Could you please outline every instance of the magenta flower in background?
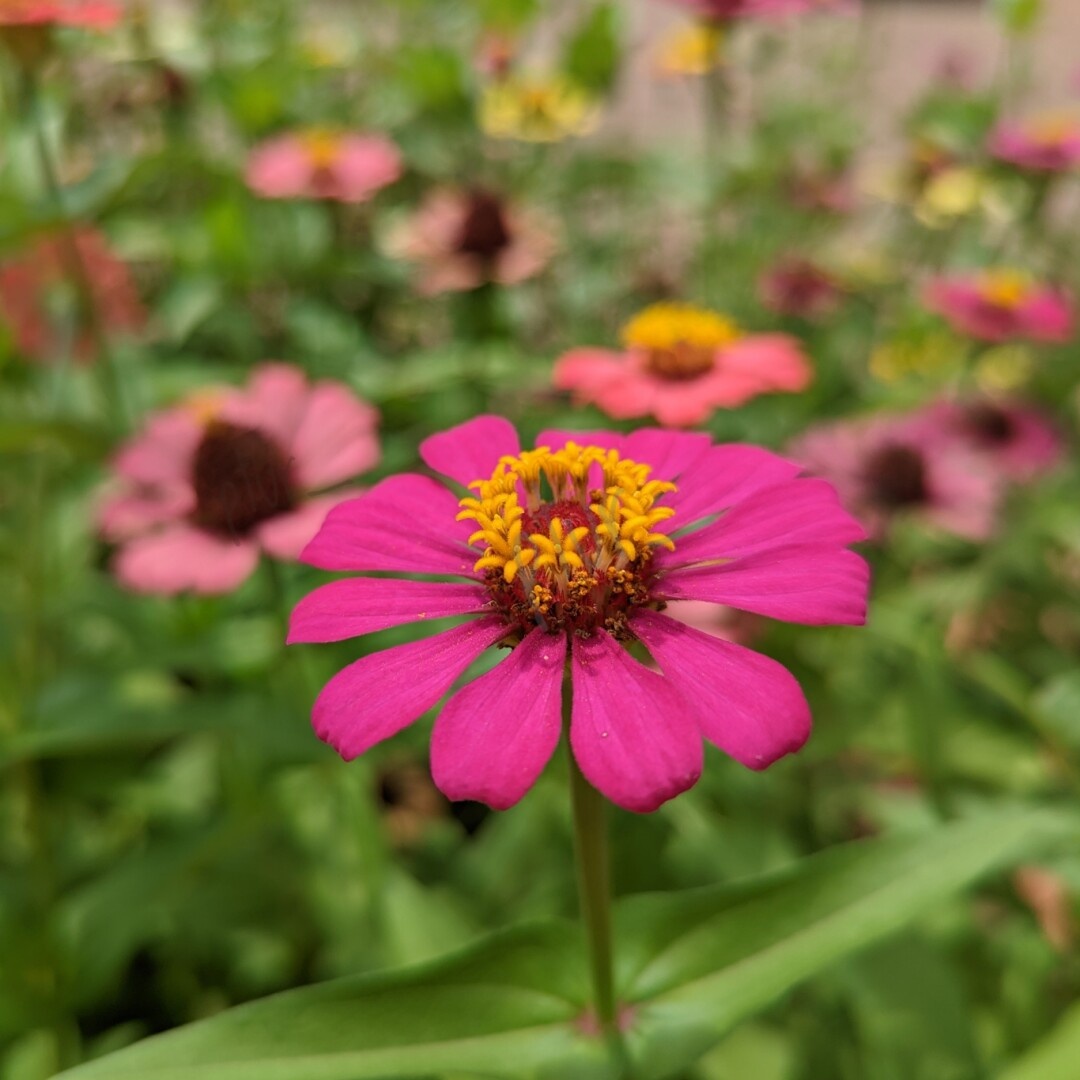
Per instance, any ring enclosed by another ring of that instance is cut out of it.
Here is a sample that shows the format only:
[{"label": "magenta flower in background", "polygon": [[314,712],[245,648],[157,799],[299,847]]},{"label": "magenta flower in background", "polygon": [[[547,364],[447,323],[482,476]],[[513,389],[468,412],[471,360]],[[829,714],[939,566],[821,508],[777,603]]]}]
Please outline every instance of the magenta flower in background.
[{"label": "magenta flower in background", "polygon": [[540,214],[514,206],[494,192],[481,188],[466,190],[441,189],[430,192],[413,216],[388,237],[387,247],[390,255],[416,264],[419,272],[417,288],[424,295],[471,290],[491,281],[503,285],[514,285],[538,274],[550,261],[557,247],[553,224]]},{"label": "magenta flower in background", "polygon": [[1040,410],[1015,400],[984,397],[967,400],[940,401],[922,412],[929,437],[936,439],[945,438],[954,440],[967,451],[979,457],[998,473],[1012,480],[1026,480],[1050,470],[1061,461],[1064,451],[1062,439],[1052,423]]},{"label": "magenta flower in background", "polygon": [[259,145],[251,152],[246,169],[246,182],[253,191],[266,198],[287,199],[309,198],[351,203],[363,202],[400,177],[402,170],[401,155],[394,143],[382,135],[362,135],[322,129],[314,129],[275,137]]},{"label": "magenta flower in background", "polygon": [[[564,671],[572,681],[571,750],[589,782],[622,808],[645,813],[695,784],[702,767],[702,736],[750,768],[760,769],[802,745],[811,730],[808,707],[796,680],[774,660],[683,625],[660,611],[667,600],[703,600],[779,619],[816,625],[863,623],[869,568],[847,545],[864,537],[826,482],[798,478],[799,466],[753,446],[713,445],[707,435],[643,429],[630,435],[550,431],[540,434],[536,449],[522,450],[512,424],[499,417],[483,416],[424,441],[420,456],[445,482],[419,474],[395,475],[332,511],[301,559],[325,570],[411,575],[409,579],[357,577],[325,584],[300,602],[292,615],[289,642],[337,641],[398,625],[450,616],[470,617],[454,628],[365,656],[335,675],[314,703],[314,730],[349,760],[406,727],[435,705],[485,649],[512,646],[502,662],[452,695],[436,720],[431,747],[433,778],[448,799],[476,799],[500,810],[515,804],[534,784],[560,739]],[[647,669],[626,648],[635,641],[646,647],[662,673]]]},{"label": "magenta flower in background", "polygon": [[571,350],[558,359],[552,376],[556,388],[571,391],[578,402],[594,404],[610,416],[621,419],[651,415],[666,426],[688,426],[704,422],[716,408],[734,408],[761,394],[773,392],[799,392],[811,382],[812,370],[798,340],[785,334],[742,334],[732,321],[712,311],[680,303],[658,303],[643,310],[622,328],[624,351],[588,347]]},{"label": "magenta flower in background", "polygon": [[357,489],[327,490],[372,467],[379,460],[376,411],[342,384],[325,380],[310,385],[300,369],[277,363],[257,367],[247,387],[210,392],[180,406],[154,414],[137,436],[121,449],[113,464],[116,484],[100,506],[98,521],[103,537],[120,545],[113,568],[122,585],[143,593],[175,594],[185,590],[208,594],[230,592],[255,570],[261,551],[277,559],[295,560],[333,506],[356,495]]},{"label": "magenta flower in background", "polygon": [[758,282],[758,295],[764,307],[776,314],[812,320],[824,319],[837,310],[843,297],[842,289],[834,276],[811,260],[797,256],[787,256],[778,261],[761,275]]},{"label": "magenta flower in background", "polygon": [[114,26],[123,15],[122,5],[98,0],[24,0],[1,0],[0,5],[0,26],[67,26],[102,29],[108,29]]},{"label": "magenta flower in background", "polygon": [[835,13],[850,14],[859,11],[859,0],[668,0],[668,2],[689,10],[701,17],[713,21],[726,22],[742,18],[768,18],[810,13]]},{"label": "magenta flower in background", "polygon": [[834,483],[843,505],[855,515],[871,535],[880,539],[897,516],[916,515],[933,527],[973,540],[986,539],[994,529],[1002,489],[1001,480],[979,457],[958,446],[957,441],[942,429],[929,429],[922,415],[879,417],[835,422],[810,429],[789,447],[790,455],[811,473]]},{"label": "magenta flower in background", "polygon": [[[0,265],[0,316],[9,327],[22,355],[45,363],[60,359],[70,348],[77,361],[90,362],[96,359],[96,341],[72,282],[75,276],[84,276],[102,327],[108,333],[138,333],[145,325],[147,316],[128,269],[112,251],[103,233],[88,227],[78,227],[71,238],[55,235],[42,238],[29,250]],[[66,306],[71,321],[56,319],[58,294],[66,294]],[[79,265],[73,268],[73,243]]]},{"label": "magenta flower in background", "polygon": [[1068,342],[1074,331],[1074,314],[1071,302],[1061,291],[1035,283],[1025,274],[1011,270],[993,269],[970,274],[960,274],[934,279],[928,283],[924,295],[926,306],[944,316],[955,331],[983,341],[996,342],[1024,339],[1048,343]]},{"label": "magenta flower in background", "polygon": [[1044,173],[1054,173],[1066,171],[1080,164],[1080,119],[1055,116],[1038,118],[1024,122],[1002,121],[992,131],[987,145],[992,155],[1019,168]]}]

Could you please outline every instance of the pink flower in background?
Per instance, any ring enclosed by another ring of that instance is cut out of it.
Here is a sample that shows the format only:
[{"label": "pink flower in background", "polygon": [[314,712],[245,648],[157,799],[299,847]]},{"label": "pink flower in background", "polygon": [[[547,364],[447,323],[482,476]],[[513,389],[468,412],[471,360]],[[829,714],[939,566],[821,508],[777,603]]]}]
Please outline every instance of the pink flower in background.
[{"label": "pink flower in background", "polygon": [[[657,609],[666,601],[699,600],[807,625],[860,624],[864,619],[869,569],[847,546],[864,535],[826,482],[797,478],[799,467],[755,446],[713,445],[708,436],[651,429],[630,434],[545,431],[533,450],[522,450],[510,422],[484,415],[421,444],[423,462],[453,486],[419,473],[393,476],[332,511],[301,559],[325,570],[406,575],[410,578],[356,577],[327,584],[303,599],[293,613],[289,642],[335,642],[406,623],[465,616],[468,620],[429,637],[366,655],[335,675],[314,703],[314,730],[348,761],[398,732],[436,705],[475,660],[494,645],[512,647],[503,660],[451,696],[435,722],[431,748],[433,779],[448,798],[478,800],[501,810],[516,803],[536,781],[560,739],[564,670],[573,685],[569,737],[573,754],[589,782],[625,809],[646,813],[693,785],[702,771],[702,736],[750,768],[760,768],[801,747],[811,730],[808,706],[794,677],[773,660],[675,621]],[[648,650],[661,673],[645,668],[625,647],[637,640]]]},{"label": "pink flower in background", "polygon": [[811,260],[795,256],[789,256],[781,259],[763,273],[758,282],[758,291],[762,304],[772,313],[812,320],[823,319],[835,312],[841,303],[843,293],[836,278]]},{"label": "pink flower in background", "polygon": [[436,190],[429,194],[414,215],[388,238],[387,248],[393,256],[416,264],[419,270],[418,290],[427,295],[450,291],[468,291],[491,281],[503,285],[514,285],[538,274],[550,262],[556,247],[553,225],[540,215],[514,206],[498,195],[481,187],[468,190]]},{"label": "pink flower in background", "polygon": [[715,409],[736,407],[761,394],[780,391],[797,393],[811,383],[812,369],[797,340],[784,334],[742,335],[731,321],[713,312],[680,303],[658,303],[642,311],[623,327],[624,351],[588,347],[571,350],[558,359],[553,374],[555,387],[571,391],[578,402],[595,404],[608,415],[620,419],[651,415],[668,426],[688,426],[703,422]]},{"label": "pink flower in background", "polygon": [[1066,342],[1073,336],[1074,315],[1071,303],[1060,291],[1034,283],[1026,274],[1010,270],[993,269],[971,274],[961,274],[934,279],[927,286],[924,296],[927,306],[945,317],[955,331],[983,341],[998,342],[1020,339],[1051,343]]},{"label": "pink flower in background", "polygon": [[989,152],[999,159],[1024,169],[1040,172],[1054,173],[1068,170],[1080,163],[1080,120],[1068,117],[1051,116],[1023,122],[1002,121],[992,131],[988,144]]},{"label": "pink flower in background", "polygon": [[75,281],[85,279],[103,329],[109,333],[137,333],[145,326],[147,316],[126,265],[113,254],[104,235],[96,230],[80,226],[71,238],[55,234],[39,240],[30,250],[0,265],[0,316],[8,326],[22,355],[45,363],[62,358],[70,347],[75,359],[85,363],[96,359],[96,344]]},{"label": "pink flower in background", "polygon": [[99,525],[105,538],[120,545],[113,568],[121,583],[138,592],[172,594],[187,590],[208,594],[230,592],[255,570],[261,551],[277,559],[294,560],[333,507],[357,494],[356,489],[327,491],[375,465],[379,457],[376,411],[341,384],[324,380],[310,385],[300,369],[277,363],[257,367],[245,389],[221,389],[152,416],[143,429],[118,453],[113,466],[119,490],[111,492],[100,507]]},{"label": "pink flower in background", "polygon": [[246,182],[253,191],[266,198],[290,199],[310,198],[352,203],[364,202],[400,177],[402,170],[401,156],[396,146],[384,136],[352,134],[320,129],[282,135],[262,143],[251,152],[246,169]]},{"label": "pink flower in background", "polygon": [[709,20],[724,22],[742,18],[768,18],[813,13],[835,13],[850,14],[859,11],[859,0],[668,0],[673,3]]},{"label": "pink flower in background", "polygon": [[973,540],[984,540],[993,531],[1001,490],[1000,478],[973,454],[966,452],[942,431],[929,432],[923,417],[900,416],[840,421],[810,429],[789,447],[790,454],[812,474],[834,483],[842,502],[874,536],[882,537],[895,517],[914,514],[936,528]]},{"label": "pink flower in background", "polygon": [[124,14],[121,4],[89,0],[0,0],[0,26],[48,26],[55,25],[105,29],[113,27]]},{"label": "pink flower in background", "polygon": [[934,439],[948,438],[987,463],[996,471],[1012,480],[1025,480],[1050,470],[1061,461],[1064,451],[1062,440],[1054,426],[1042,412],[1023,403],[1008,399],[977,398],[968,400],[941,401],[922,412],[928,436]]}]

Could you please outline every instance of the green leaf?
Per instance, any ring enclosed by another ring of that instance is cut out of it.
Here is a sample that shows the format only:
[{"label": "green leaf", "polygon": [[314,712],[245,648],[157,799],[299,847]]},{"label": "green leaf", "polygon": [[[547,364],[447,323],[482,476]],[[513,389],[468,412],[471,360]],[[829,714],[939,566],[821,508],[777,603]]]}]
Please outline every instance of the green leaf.
[{"label": "green leaf", "polygon": [[619,63],[619,47],[615,6],[609,3],[602,3],[595,8],[580,26],[567,44],[563,64],[566,74],[585,88],[595,92],[604,92],[611,88],[617,76]]},{"label": "green leaf", "polygon": [[1062,1018],[1052,1032],[1000,1076],[999,1080],[1075,1080],[1077,1073],[1077,1063],[1080,1059],[1080,1005],[1074,1005]]},{"label": "green leaf", "polygon": [[943,828],[930,835],[901,836],[847,845],[807,859],[786,871],[743,884],[631,899],[621,906],[616,922],[621,949],[618,977],[625,998],[637,1006],[637,1026],[630,1043],[633,1056],[639,1062],[637,1080],[663,1077],[691,1063],[737,1023],[766,1007],[803,980],[848,955],[899,930],[912,919],[992,871],[1033,856],[1062,836],[1074,843],[1080,824],[1072,817],[1020,810],[1007,816],[992,814]]},{"label": "green leaf", "polygon": [[1016,34],[1023,34],[1033,30],[1042,16],[1044,6],[1042,0],[992,0],[992,7],[1008,32]]}]

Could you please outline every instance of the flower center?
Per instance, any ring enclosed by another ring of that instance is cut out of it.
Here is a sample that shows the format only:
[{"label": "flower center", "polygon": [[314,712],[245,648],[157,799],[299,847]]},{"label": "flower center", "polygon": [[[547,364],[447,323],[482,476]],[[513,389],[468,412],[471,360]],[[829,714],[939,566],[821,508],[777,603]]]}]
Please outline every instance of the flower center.
[{"label": "flower center", "polygon": [[342,144],[340,136],[333,131],[322,129],[314,129],[303,134],[302,140],[312,166],[316,171],[324,171],[333,168],[340,159]]},{"label": "flower center", "polygon": [[485,260],[492,259],[510,245],[512,238],[501,200],[492,193],[477,188],[469,194],[466,211],[457,243],[457,250],[462,254],[473,255]]},{"label": "flower center", "polygon": [[241,536],[266,519],[291,510],[297,505],[298,497],[289,462],[280,447],[260,431],[213,419],[208,425],[194,455],[192,480],[197,501],[191,520],[209,531],[232,537]]},{"label": "flower center", "polygon": [[468,541],[484,551],[473,567],[484,574],[494,605],[521,634],[538,626],[552,633],[564,631],[586,636],[601,627],[623,641],[632,637],[627,618],[634,607],[648,604],[652,554],[655,547],[675,548],[672,540],[657,527],[676,512],[656,503],[676,486],[669,482],[649,479],[651,468],[622,457],[614,450],[568,442],[560,451],[542,447],[502,458],[489,480],[477,480],[469,485],[478,495],[462,499],[458,520],[472,520],[479,526]]},{"label": "flower center", "polygon": [[992,306],[1013,311],[1026,301],[1030,293],[1029,279],[1022,273],[1010,270],[992,270],[984,273],[979,280],[979,291],[983,300]]},{"label": "flower center", "polygon": [[644,309],[623,326],[621,336],[625,346],[643,353],[648,371],[662,378],[674,381],[684,381],[699,377],[714,367],[717,351],[737,338],[740,332],[733,322],[720,314],[688,304],[674,303],[657,303]]},{"label": "flower center", "polygon": [[1071,117],[1056,115],[1052,115],[1037,119],[1028,126],[1028,133],[1031,139],[1043,147],[1050,149],[1058,148],[1073,138],[1077,134],[1078,128],[1077,124]]},{"label": "flower center", "polygon": [[928,495],[925,460],[920,452],[914,448],[899,444],[892,444],[881,447],[871,454],[865,464],[864,476],[870,488],[873,501],[887,508],[896,508],[926,502]]},{"label": "flower center", "polygon": [[1015,433],[1015,423],[1006,411],[988,403],[971,404],[965,411],[962,420],[965,431],[978,443],[988,446],[999,446],[1010,441]]}]

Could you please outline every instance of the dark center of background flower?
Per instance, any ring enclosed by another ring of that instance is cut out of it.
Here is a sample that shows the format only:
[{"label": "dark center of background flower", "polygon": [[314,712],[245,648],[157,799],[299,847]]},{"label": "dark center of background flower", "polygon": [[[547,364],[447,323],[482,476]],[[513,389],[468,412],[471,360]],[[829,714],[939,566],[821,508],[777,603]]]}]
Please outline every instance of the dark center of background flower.
[{"label": "dark center of background flower", "polygon": [[262,431],[214,420],[208,427],[194,455],[192,481],[197,501],[191,520],[207,530],[227,536],[243,536],[262,521],[294,509],[298,502],[298,494],[289,461],[280,447]]},{"label": "dark center of background flower", "polygon": [[478,189],[469,193],[466,210],[457,244],[457,250],[462,254],[472,255],[485,260],[493,259],[511,244],[512,238],[501,199],[492,193]]},{"label": "dark center of background flower", "polygon": [[981,403],[968,406],[963,415],[962,423],[965,433],[979,444],[989,446],[999,446],[1010,441],[1015,436],[1015,424],[1012,418],[1005,410],[987,403]]},{"label": "dark center of background flower", "polygon": [[650,372],[668,381],[689,381],[697,378],[714,368],[716,349],[686,342],[679,342],[672,347],[651,349],[646,355],[646,363]]},{"label": "dark center of background flower", "polygon": [[864,480],[868,484],[873,501],[887,508],[897,508],[925,502],[929,495],[927,484],[926,465],[923,455],[915,448],[900,444],[889,444],[879,448],[869,455],[864,467]]}]

